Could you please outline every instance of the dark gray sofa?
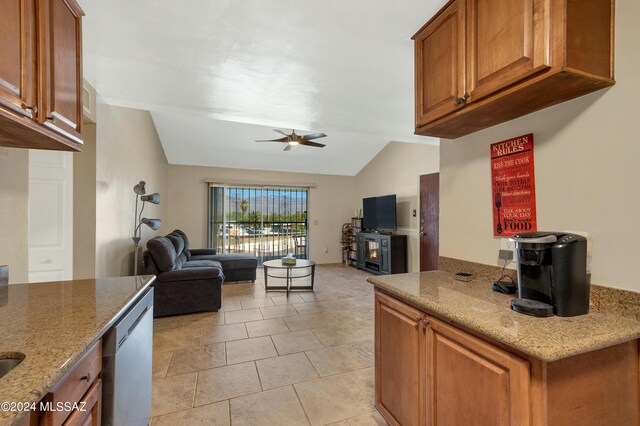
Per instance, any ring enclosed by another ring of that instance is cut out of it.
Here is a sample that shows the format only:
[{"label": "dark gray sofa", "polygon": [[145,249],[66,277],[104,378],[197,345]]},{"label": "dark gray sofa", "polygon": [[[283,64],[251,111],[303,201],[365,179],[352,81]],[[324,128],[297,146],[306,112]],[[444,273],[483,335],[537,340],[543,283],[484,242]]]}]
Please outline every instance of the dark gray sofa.
[{"label": "dark gray sofa", "polygon": [[256,277],[257,260],[255,256],[240,254],[226,254],[216,255],[214,249],[190,249],[188,237],[181,230],[175,230],[164,237],[156,237],[148,241],[143,260],[146,273],[156,275],[157,279],[154,283],[154,316],[157,317],[206,311],[217,311],[222,305],[221,289],[223,281],[255,281]]}]

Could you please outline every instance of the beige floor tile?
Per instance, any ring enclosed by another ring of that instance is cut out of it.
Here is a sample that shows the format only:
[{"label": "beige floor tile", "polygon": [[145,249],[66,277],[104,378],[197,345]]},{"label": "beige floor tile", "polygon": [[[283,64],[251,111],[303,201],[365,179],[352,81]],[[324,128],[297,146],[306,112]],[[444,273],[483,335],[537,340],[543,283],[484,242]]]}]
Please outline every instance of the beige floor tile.
[{"label": "beige floor tile", "polygon": [[280,318],[275,318],[258,321],[247,322],[245,323],[249,336],[250,337],[256,337],[289,332],[289,329],[284,321]]},{"label": "beige floor tile", "polygon": [[167,376],[171,376],[181,374],[218,367],[226,365],[225,348],[225,343],[217,343],[209,345],[172,352],[174,353],[168,371]]},{"label": "beige floor tile", "polygon": [[245,395],[261,391],[260,383],[254,361],[245,363],[202,371],[198,373],[198,379],[196,391],[195,404],[197,406]]},{"label": "beige floor tile", "polygon": [[158,378],[162,378],[166,376],[173,352],[157,352],[153,351],[152,370],[152,376],[154,379]]},{"label": "beige floor tile", "polygon": [[279,354],[282,355],[322,348],[323,346],[311,330],[303,330],[296,332],[279,334],[271,336],[274,343]]},{"label": "beige floor tile", "polygon": [[326,327],[314,329],[312,331],[325,347],[347,344],[358,343],[372,338],[374,333],[373,326],[367,327],[350,327],[348,323],[345,326],[337,328],[338,327]]},{"label": "beige floor tile", "polygon": [[321,376],[325,376],[369,367],[373,365],[373,351],[368,348],[364,348],[359,346],[345,345],[340,345],[327,348],[318,349],[306,352],[307,356]]},{"label": "beige floor tile", "polygon": [[218,312],[222,313],[223,312],[234,311],[243,309],[242,308],[242,307],[240,299],[228,298],[223,298],[221,306],[221,307]]},{"label": "beige floor tile", "polygon": [[322,327],[326,324],[315,314],[309,314],[307,315],[292,316],[283,318],[289,328],[292,332]]},{"label": "beige floor tile", "polygon": [[230,422],[229,401],[223,401],[217,403],[205,405],[191,409],[169,414],[154,418],[152,426],[229,426]]},{"label": "beige floor tile", "polygon": [[309,425],[306,415],[292,387],[287,385],[287,387],[276,389],[242,397],[233,399],[230,402],[231,418],[234,425],[253,426],[288,426]]},{"label": "beige floor tile", "polygon": [[191,373],[178,376],[175,376],[153,380],[152,387],[152,416],[157,416],[182,410],[192,408],[196,386],[196,373]]},{"label": "beige floor tile", "polygon": [[244,339],[248,337],[247,331],[244,323],[234,323],[236,324],[220,325],[203,328],[201,344],[204,345],[221,342]]},{"label": "beige floor tile", "polygon": [[235,311],[225,312],[225,323],[230,324],[243,322],[250,321],[262,320],[263,318],[259,309],[255,308],[253,309],[241,310]]},{"label": "beige floor tile", "polygon": [[281,305],[277,306],[269,307],[264,307],[260,308],[261,313],[265,319],[284,317],[291,316],[295,316],[299,315],[299,314],[292,305]]},{"label": "beige floor tile", "polygon": [[271,299],[267,297],[263,298],[255,298],[250,296],[248,297],[243,297],[241,300],[241,304],[243,309],[247,309],[261,307],[275,306]]},{"label": "beige floor tile", "polygon": [[227,363],[228,365],[277,356],[277,352],[269,336],[260,337],[228,342],[226,343],[227,359]]},{"label": "beige floor tile", "polygon": [[374,412],[366,414],[331,424],[330,426],[388,426],[388,424],[382,416],[378,411],[374,411]]},{"label": "beige floor tile", "polygon": [[287,298],[286,293],[285,295],[277,296],[272,296],[271,299],[275,305],[285,305],[297,303],[304,303],[305,301],[300,295],[296,294],[290,294]]},{"label": "beige floor tile", "polygon": [[350,374],[341,374],[296,384],[294,386],[306,413],[312,425],[324,425],[347,419],[372,412],[374,408],[360,389]]},{"label": "beige floor tile", "polygon": [[314,368],[304,353],[294,354],[265,359],[256,361],[256,364],[263,389],[266,390],[314,379],[319,377]]},{"label": "beige floor tile", "polygon": [[159,331],[188,326],[194,328],[214,325],[219,324],[224,324],[224,317],[223,313],[217,312],[205,312],[201,313],[174,316],[158,318],[154,319],[154,331]]},{"label": "beige floor tile", "polygon": [[182,327],[169,330],[155,332],[153,340],[153,352],[162,352],[173,351],[193,347],[197,347],[201,345],[202,328]]},{"label": "beige floor tile", "polygon": [[375,374],[374,367],[370,367],[351,372],[352,377],[353,377],[357,384],[370,401],[370,402],[375,403]]}]

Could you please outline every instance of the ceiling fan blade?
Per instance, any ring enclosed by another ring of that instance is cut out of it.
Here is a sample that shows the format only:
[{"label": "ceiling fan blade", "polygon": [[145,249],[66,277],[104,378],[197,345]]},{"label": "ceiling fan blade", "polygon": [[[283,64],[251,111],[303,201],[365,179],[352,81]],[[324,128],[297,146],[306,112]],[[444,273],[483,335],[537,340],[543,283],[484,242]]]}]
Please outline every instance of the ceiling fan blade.
[{"label": "ceiling fan blade", "polygon": [[287,145],[284,149],[284,151],[290,151],[292,147],[292,145]]},{"label": "ceiling fan blade", "polygon": [[274,131],[283,135],[288,136],[289,136],[288,134],[283,131],[279,129],[274,129]]},{"label": "ceiling fan blade", "polygon": [[303,140],[298,142],[302,145],[317,147],[321,147],[319,148],[326,146],[325,144],[318,143],[305,140]]},{"label": "ceiling fan blade", "polygon": [[306,135],[301,136],[306,140],[311,140],[326,137],[327,135],[323,133],[316,133],[312,134]]},{"label": "ceiling fan blade", "polygon": [[257,142],[288,142],[289,138],[287,137],[283,137],[283,138],[271,140],[254,140]]}]

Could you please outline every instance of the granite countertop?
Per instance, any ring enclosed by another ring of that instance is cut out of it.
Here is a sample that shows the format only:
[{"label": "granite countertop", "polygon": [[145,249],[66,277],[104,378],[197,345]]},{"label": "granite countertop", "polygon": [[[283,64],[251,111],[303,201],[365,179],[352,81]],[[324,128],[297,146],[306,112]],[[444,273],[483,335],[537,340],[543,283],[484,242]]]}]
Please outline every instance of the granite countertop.
[{"label": "granite countertop", "polygon": [[601,312],[592,308],[589,314],[575,317],[560,317],[538,318],[516,313],[510,309],[510,303],[513,297],[491,291],[491,281],[479,277],[469,282],[455,281],[453,272],[433,271],[383,276],[371,276],[367,280],[378,288],[425,310],[538,359],[549,362],[640,338],[640,321],[634,317],[621,315],[614,312]]},{"label": "granite countertop", "polygon": [[[48,391],[107,330],[120,313],[142,294],[156,277],[150,276],[129,277],[8,285],[0,288],[0,359],[16,352],[26,355],[24,360],[0,380],[0,402],[38,402]],[[0,425],[12,424],[27,413],[0,410]]]}]

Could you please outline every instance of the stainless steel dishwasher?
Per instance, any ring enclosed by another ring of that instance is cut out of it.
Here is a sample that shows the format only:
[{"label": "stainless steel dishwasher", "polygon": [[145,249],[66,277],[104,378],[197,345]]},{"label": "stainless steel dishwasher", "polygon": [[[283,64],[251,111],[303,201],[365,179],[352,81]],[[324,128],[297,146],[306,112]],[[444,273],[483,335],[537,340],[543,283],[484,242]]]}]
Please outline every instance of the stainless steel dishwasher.
[{"label": "stainless steel dishwasher", "polygon": [[150,420],[151,407],[153,320],[153,289],[152,287],[132,305],[103,337],[103,395],[102,424],[106,426],[147,426]]}]

